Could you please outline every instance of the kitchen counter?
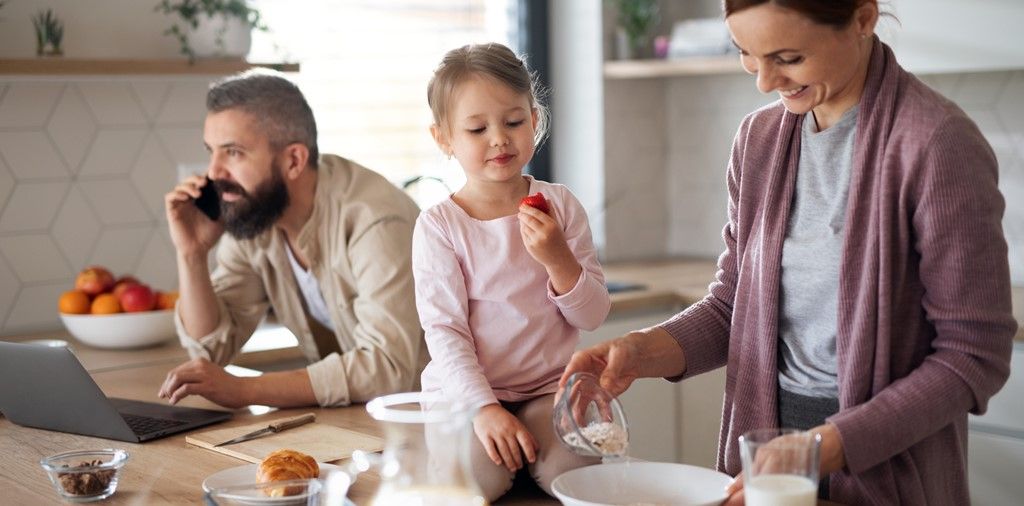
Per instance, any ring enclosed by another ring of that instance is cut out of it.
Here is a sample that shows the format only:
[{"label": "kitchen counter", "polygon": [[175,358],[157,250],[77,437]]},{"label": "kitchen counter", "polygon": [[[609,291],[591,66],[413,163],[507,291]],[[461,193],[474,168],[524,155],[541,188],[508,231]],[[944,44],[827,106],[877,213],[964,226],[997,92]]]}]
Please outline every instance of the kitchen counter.
[{"label": "kitchen counter", "polygon": [[717,269],[716,261],[703,259],[672,259],[665,260],[609,263],[603,266],[606,280],[611,283],[621,283],[641,286],[640,288],[611,293],[611,315],[616,316],[638,310],[659,309],[673,307],[682,308],[694,303],[704,297]]}]

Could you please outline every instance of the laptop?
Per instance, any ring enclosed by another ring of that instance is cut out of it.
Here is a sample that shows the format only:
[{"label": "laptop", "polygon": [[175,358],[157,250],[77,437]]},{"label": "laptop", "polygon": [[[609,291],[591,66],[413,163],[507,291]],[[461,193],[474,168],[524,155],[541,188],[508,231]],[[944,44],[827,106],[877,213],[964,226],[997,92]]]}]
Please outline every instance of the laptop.
[{"label": "laptop", "polygon": [[0,412],[13,423],[24,426],[130,442],[144,442],[229,419],[232,415],[228,412],[175,406],[131,400],[106,397],[69,348],[0,341]]}]

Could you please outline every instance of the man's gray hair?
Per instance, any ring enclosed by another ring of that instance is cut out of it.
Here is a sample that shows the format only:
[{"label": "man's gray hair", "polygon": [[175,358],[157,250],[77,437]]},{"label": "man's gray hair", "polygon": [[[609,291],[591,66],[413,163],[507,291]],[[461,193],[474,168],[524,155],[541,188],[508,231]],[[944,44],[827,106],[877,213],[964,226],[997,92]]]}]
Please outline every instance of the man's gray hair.
[{"label": "man's gray hair", "polygon": [[212,84],[207,95],[206,105],[207,111],[213,113],[233,109],[239,109],[251,115],[268,138],[273,149],[278,150],[292,143],[301,143],[309,149],[309,166],[316,168],[318,163],[317,131],[313,112],[297,86],[277,72],[265,69],[252,69],[225,78]]}]

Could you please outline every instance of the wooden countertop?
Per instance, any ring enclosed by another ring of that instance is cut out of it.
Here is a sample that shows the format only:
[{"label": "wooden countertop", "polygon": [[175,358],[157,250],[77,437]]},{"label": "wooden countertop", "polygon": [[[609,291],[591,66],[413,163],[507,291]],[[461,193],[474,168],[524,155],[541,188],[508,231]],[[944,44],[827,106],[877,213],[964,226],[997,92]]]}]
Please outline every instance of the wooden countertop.
[{"label": "wooden countertop", "polygon": [[715,261],[699,259],[674,259],[666,260],[609,263],[603,266],[606,280],[610,282],[618,282],[644,285],[641,289],[624,291],[611,294],[611,311],[613,315],[641,309],[675,307],[681,308],[690,305],[704,297],[717,269]]},{"label": "wooden countertop", "polygon": [[[130,456],[115,494],[103,504],[199,504],[202,500],[201,482],[212,473],[247,463],[234,458],[186,444],[183,433],[142,444],[137,444],[17,426],[0,415],[0,453],[5,459],[5,472],[0,473],[0,486],[4,491],[2,503],[8,504],[62,504],[39,464],[40,458],[65,451],[115,447],[127,449]],[[148,349],[111,351],[92,348],[70,339],[76,355],[104,393],[110,396],[157,402],[156,393],[168,370],[187,356],[176,342]],[[340,408],[305,408],[294,410],[275,410],[258,406],[234,411],[234,418],[217,426],[226,427],[246,425],[267,417],[269,412],[274,418],[295,415],[311,411],[317,413],[317,421],[383,437],[382,427],[367,414],[363,404]],[[535,488],[517,486],[508,497],[499,503],[510,505],[555,505],[559,503]],[[380,481],[379,476],[371,472],[361,474],[348,494],[357,505],[368,504]],[[180,403],[185,406],[216,409],[223,409],[198,397],[189,397]],[[45,337],[62,337],[51,333]]]}]

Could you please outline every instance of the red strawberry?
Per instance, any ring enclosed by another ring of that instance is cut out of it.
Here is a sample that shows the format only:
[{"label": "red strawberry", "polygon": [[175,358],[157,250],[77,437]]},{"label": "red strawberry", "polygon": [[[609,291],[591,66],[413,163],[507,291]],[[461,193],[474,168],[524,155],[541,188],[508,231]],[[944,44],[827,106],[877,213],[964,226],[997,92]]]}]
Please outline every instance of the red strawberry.
[{"label": "red strawberry", "polygon": [[548,203],[542,193],[538,192],[538,193],[525,197],[521,200],[520,205],[527,205],[537,209],[546,214],[550,214],[550,209]]}]

